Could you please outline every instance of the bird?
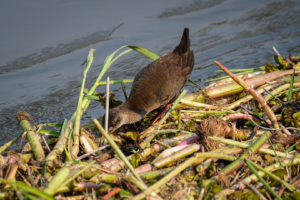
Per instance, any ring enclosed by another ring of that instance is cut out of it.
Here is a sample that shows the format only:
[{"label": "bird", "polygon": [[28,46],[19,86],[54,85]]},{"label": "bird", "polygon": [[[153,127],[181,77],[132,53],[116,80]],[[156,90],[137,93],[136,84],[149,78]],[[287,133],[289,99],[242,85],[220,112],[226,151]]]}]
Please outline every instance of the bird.
[{"label": "bird", "polygon": [[[185,28],[180,42],[178,46],[176,46],[174,50],[162,56],[145,67],[135,76],[129,97],[123,104],[109,110],[108,123],[108,131],[112,133],[123,125],[128,124],[132,124],[142,119],[145,115],[161,106],[173,103],[179,95],[181,90],[188,80],[194,67],[194,52],[190,48],[191,42],[189,36],[189,29]],[[103,126],[105,123],[105,114],[103,117]]]}]

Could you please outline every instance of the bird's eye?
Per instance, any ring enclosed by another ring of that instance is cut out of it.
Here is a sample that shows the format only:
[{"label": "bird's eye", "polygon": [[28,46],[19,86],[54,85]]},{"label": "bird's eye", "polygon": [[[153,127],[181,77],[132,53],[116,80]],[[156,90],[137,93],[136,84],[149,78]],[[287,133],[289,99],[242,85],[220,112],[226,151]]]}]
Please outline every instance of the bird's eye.
[{"label": "bird's eye", "polygon": [[113,122],[112,124],[110,124],[111,127],[115,125]]}]

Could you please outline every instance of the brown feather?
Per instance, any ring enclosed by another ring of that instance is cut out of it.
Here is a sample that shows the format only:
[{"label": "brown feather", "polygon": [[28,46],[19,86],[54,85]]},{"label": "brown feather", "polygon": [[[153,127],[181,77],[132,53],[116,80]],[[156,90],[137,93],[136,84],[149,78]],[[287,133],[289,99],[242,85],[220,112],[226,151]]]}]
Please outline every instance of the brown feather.
[{"label": "brown feather", "polygon": [[110,110],[109,115],[109,120],[110,132],[125,124],[133,123],[143,118],[146,114],[159,107],[173,102],[177,98],[180,91],[185,84],[186,84],[193,69],[194,63],[194,53],[190,48],[189,29],[185,28],[179,45],[171,52],[159,58],[142,69],[135,77],[130,94],[126,102],[116,108]]}]

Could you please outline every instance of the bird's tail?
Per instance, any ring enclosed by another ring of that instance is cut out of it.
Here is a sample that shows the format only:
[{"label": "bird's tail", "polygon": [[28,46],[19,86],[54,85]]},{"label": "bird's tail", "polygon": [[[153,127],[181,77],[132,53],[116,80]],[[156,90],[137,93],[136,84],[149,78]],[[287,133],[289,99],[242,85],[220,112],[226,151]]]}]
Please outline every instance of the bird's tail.
[{"label": "bird's tail", "polygon": [[178,46],[174,49],[174,52],[178,52],[179,55],[181,55],[189,51],[190,49],[190,42],[191,44],[189,37],[189,29],[187,28],[185,28],[180,42]]}]

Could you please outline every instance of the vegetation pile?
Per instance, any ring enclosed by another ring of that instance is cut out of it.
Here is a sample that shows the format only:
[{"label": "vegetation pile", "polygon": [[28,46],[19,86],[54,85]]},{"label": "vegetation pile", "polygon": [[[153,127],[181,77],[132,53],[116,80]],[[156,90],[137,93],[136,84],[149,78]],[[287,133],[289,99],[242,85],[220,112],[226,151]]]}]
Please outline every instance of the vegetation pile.
[{"label": "vegetation pile", "polygon": [[[81,118],[92,100],[98,100],[106,109],[114,107],[122,103],[114,98],[114,93],[101,94],[95,91],[99,85],[120,84],[132,82],[132,79],[123,80],[101,81],[106,71],[121,56],[134,50],[156,61],[159,56],[143,47],[135,46],[123,46],[106,58],[101,71],[92,88],[86,90],[85,83],[87,73],[92,63],[95,50],[91,49],[85,62],[87,66],[84,73],[76,111],[70,119],[66,119],[60,124],[36,124],[30,115],[24,111],[20,111],[15,115],[23,133],[0,148],[0,180],[1,184],[0,199],[141,199],[261,199],[300,199],[300,158],[298,141],[300,136],[300,120],[299,87],[300,57],[283,57],[275,50],[275,64],[268,63],[257,68],[229,70],[219,62],[214,62],[229,76],[220,78],[204,88],[189,95],[185,89],[166,114],[156,123],[150,125],[150,120],[161,108],[148,114],[144,119],[132,125],[125,125],[113,133],[105,131],[100,118],[85,124],[80,123]],[[7,151],[8,147],[26,136],[28,141],[22,148]],[[44,128],[53,126],[59,127],[59,132],[51,131]],[[125,47],[129,48],[117,55],[118,51]]]}]

